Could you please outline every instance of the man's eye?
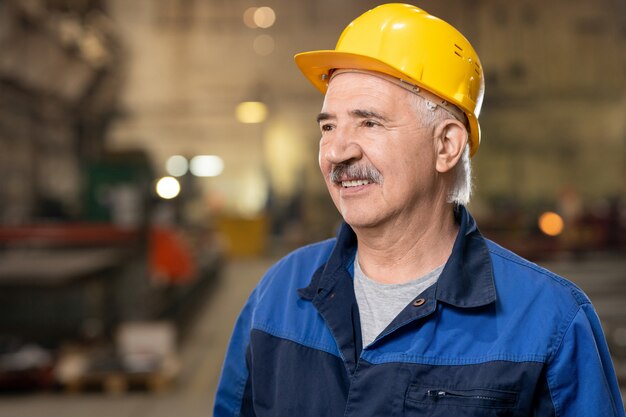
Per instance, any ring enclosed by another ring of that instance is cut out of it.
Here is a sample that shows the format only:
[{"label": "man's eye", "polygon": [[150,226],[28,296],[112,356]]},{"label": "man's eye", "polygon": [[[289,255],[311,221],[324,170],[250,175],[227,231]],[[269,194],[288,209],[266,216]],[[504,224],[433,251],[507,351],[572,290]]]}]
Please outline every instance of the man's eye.
[{"label": "man's eye", "polygon": [[321,131],[331,131],[333,129],[333,125],[329,124],[322,124],[320,127]]},{"label": "man's eye", "polygon": [[368,128],[375,127],[379,125],[377,122],[370,120],[364,120],[362,123],[363,126]]}]

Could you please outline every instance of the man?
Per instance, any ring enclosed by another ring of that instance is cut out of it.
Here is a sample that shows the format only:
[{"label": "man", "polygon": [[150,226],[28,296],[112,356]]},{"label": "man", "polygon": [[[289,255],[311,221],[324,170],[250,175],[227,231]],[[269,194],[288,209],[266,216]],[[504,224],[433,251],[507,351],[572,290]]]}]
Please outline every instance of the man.
[{"label": "man", "polygon": [[480,143],[478,116],[483,95],[483,71],[473,47],[455,28],[413,6],[387,3],[361,15],[344,30],[334,51],[318,51],[296,55],[296,62],[305,75],[326,96],[318,119],[321,132],[319,163],[331,196],[345,222],[336,238],[299,249],[272,267],[251,295],[238,320],[225,361],[215,404],[215,416],[448,416],[625,416],[619,390],[599,321],[588,298],[572,284],[483,238],[465,207],[470,191],[469,156],[475,153]]}]

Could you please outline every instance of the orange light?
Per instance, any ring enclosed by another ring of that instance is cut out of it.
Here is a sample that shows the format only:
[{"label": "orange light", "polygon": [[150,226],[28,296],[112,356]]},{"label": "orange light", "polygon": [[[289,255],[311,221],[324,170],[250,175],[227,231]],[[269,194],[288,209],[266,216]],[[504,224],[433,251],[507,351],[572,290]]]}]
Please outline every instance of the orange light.
[{"label": "orange light", "polygon": [[563,232],[564,226],[564,222],[561,216],[556,213],[552,212],[546,212],[541,214],[539,218],[538,223],[540,230],[545,234],[551,236],[557,236]]}]

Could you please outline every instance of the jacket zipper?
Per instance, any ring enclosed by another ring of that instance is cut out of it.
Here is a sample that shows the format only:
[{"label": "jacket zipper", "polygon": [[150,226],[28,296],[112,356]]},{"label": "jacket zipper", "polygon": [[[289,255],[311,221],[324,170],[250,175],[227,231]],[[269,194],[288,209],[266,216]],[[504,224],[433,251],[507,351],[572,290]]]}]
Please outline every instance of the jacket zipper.
[{"label": "jacket zipper", "polygon": [[511,398],[488,396],[490,395],[462,393],[452,391],[440,390],[427,390],[427,396],[435,399],[448,398],[459,398],[470,399],[483,400],[497,402],[510,403],[514,402]]}]

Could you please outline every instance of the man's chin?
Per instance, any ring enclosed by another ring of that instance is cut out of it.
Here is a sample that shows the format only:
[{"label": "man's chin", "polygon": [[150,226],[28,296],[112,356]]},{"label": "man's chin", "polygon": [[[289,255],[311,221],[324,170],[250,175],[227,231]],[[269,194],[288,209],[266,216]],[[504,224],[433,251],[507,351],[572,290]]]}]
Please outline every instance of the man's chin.
[{"label": "man's chin", "polygon": [[341,213],[344,221],[354,229],[369,229],[374,228],[380,226],[381,222],[381,218],[374,213],[364,213],[344,212],[346,213]]}]

